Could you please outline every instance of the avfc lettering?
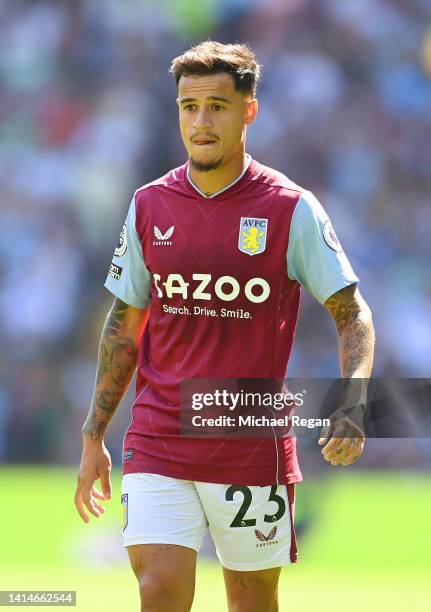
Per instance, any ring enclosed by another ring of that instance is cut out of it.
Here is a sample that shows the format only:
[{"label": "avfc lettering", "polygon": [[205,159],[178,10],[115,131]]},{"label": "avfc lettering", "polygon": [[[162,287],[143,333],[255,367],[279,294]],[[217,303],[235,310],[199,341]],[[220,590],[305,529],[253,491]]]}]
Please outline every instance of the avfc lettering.
[{"label": "avfc lettering", "polygon": [[242,290],[248,300],[253,303],[261,303],[267,300],[270,294],[270,285],[265,279],[257,277],[249,279],[242,288],[237,279],[231,276],[223,276],[213,281],[211,274],[195,273],[192,276],[192,283],[186,281],[181,274],[174,273],[168,275],[166,281],[162,281],[160,274],[153,274],[153,278],[158,296],[161,298],[166,297],[170,299],[179,294],[183,299],[187,299],[190,291],[192,300],[211,300],[213,296],[213,292],[221,300],[230,302],[236,299]]},{"label": "avfc lettering", "polygon": [[242,221],[242,225],[241,223],[243,230],[244,228],[246,229],[250,227],[257,227],[261,229],[266,229],[268,221],[267,219],[251,218],[243,218]]}]

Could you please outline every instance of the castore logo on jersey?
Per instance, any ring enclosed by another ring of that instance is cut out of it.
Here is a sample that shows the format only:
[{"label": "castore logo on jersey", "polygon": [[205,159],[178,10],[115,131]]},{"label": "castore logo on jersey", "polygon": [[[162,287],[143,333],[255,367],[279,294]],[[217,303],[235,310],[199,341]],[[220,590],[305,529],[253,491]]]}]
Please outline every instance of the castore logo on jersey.
[{"label": "castore logo on jersey", "polygon": [[163,234],[158,227],[154,225],[153,229],[154,235],[157,240],[153,241],[153,245],[158,246],[172,246],[172,241],[169,240],[172,236],[174,232],[175,226],[169,227],[167,231]]}]

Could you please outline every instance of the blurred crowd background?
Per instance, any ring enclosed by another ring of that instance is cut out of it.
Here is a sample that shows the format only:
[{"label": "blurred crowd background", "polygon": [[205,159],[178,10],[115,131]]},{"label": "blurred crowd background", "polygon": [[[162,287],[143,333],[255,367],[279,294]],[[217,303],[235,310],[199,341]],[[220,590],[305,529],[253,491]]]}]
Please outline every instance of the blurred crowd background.
[{"label": "blurred crowd background", "polygon": [[[0,192],[3,241],[0,245],[0,461],[79,462],[80,429],[88,409],[93,384],[100,331],[112,297],[102,286],[134,190],[186,160],[177,126],[176,90],[168,71],[171,59],[192,44],[210,37],[221,42],[247,41],[253,47],[263,68],[259,90],[260,114],[249,132],[249,152],[262,163],[278,169],[317,195],[327,210],[361,283],[362,292],[373,310],[377,337],[375,377],[427,377],[431,367],[431,4],[429,0],[318,0],[72,0],[0,0]],[[335,330],[328,313],[308,295],[303,296],[300,323],[289,374],[298,377],[335,377],[339,374]],[[121,439],[129,419],[130,403],[127,399],[111,428],[111,449],[115,462],[121,458]],[[368,461],[384,460],[384,440],[379,441]],[[415,442],[409,453],[429,453],[430,441]]]}]

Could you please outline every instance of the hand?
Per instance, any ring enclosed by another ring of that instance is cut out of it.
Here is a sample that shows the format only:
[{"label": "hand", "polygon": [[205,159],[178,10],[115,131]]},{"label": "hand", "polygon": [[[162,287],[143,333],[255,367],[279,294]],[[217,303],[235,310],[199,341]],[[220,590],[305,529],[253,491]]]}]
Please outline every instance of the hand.
[{"label": "hand", "polygon": [[[322,454],[325,460],[333,465],[340,465],[347,466],[357,461],[363,452],[365,441],[363,429],[343,412],[339,408],[330,418],[330,426],[322,427],[321,436],[317,443],[320,445],[325,444],[322,450]],[[357,408],[361,411],[361,406]]]},{"label": "hand", "polygon": [[[85,442],[78,474],[78,480],[74,500],[78,512],[85,523],[89,522],[90,518],[85,509],[98,518],[106,509],[96,500],[105,501],[111,498],[111,489],[110,474],[112,465],[110,454],[103,442]],[[102,493],[93,485],[100,478]]]}]

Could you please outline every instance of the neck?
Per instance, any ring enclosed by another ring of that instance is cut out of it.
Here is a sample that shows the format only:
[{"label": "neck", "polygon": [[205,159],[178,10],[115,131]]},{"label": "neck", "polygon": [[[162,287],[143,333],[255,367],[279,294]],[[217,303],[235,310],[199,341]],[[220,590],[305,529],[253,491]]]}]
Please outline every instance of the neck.
[{"label": "neck", "polygon": [[233,156],[228,162],[224,163],[217,168],[206,172],[200,172],[194,169],[190,163],[189,167],[189,177],[200,191],[209,196],[223,189],[237,179],[241,174],[244,168],[246,159],[244,147],[238,154]]}]

